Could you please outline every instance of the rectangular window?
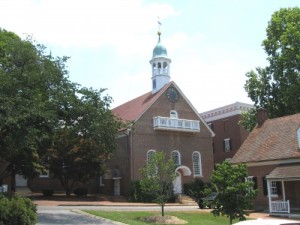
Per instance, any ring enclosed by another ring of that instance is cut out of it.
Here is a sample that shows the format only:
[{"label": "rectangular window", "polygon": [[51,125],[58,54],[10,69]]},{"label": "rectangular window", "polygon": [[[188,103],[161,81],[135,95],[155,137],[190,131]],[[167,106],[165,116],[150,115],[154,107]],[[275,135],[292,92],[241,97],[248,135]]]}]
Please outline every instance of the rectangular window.
[{"label": "rectangular window", "polygon": [[[271,181],[270,184],[270,191],[272,196],[276,196],[281,195],[281,182]],[[268,195],[267,182],[266,178],[264,176],[263,178],[263,191],[265,196],[267,196]]]},{"label": "rectangular window", "polygon": [[275,181],[271,181],[270,183],[270,187],[271,195],[278,195],[277,188],[277,182]]},{"label": "rectangular window", "polygon": [[231,150],[231,139],[229,138],[225,139],[224,140],[224,151],[226,152],[230,152]]}]

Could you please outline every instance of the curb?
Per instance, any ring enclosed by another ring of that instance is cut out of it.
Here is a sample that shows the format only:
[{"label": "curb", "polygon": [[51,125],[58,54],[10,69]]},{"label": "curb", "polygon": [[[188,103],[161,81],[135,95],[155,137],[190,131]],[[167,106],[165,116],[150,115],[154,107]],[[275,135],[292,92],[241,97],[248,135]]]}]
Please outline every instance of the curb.
[{"label": "curb", "polygon": [[115,221],[108,219],[98,216],[93,215],[80,210],[74,209],[70,211],[87,216],[93,218],[101,220],[102,222],[106,222],[117,225],[129,225],[127,224]]}]

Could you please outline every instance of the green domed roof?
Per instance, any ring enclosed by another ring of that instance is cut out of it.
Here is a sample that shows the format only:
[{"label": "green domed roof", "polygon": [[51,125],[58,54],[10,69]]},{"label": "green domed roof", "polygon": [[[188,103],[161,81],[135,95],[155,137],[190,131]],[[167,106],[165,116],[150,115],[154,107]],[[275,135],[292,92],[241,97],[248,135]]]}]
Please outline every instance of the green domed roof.
[{"label": "green domed roof", "polygon": [[152,58],[163,57],[167,57],[167,51],[166,47],[161,44],[160,39],[160,33],[158,33],[159,37],[158,43],[157,44],[153,50],[153,54]]}]

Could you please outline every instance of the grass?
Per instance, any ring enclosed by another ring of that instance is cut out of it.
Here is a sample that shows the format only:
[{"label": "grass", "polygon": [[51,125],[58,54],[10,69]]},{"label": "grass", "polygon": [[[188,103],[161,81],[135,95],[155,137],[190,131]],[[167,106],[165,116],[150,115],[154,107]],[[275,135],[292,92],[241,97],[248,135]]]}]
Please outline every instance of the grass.
[{"label": "grass", "polygon": [[[131,225],[150,225],[155,223],[149,223],[143,222],[140,218],[149,216],[158,215],[159,215],[159,212],[138,212],[140,211],[135,212],[107,211],[87,210],[84,210],[85,212],[98,216],[108,219],[124,223]],[[229,225],[229,218],[225,217],[216,217],[211,214],[212,213],[196,212],[167,212],[166,215],[175,216],[179,218],[188,222],[187,224],[190,225]],[[233,221],[236,222],[238,221]]]}]

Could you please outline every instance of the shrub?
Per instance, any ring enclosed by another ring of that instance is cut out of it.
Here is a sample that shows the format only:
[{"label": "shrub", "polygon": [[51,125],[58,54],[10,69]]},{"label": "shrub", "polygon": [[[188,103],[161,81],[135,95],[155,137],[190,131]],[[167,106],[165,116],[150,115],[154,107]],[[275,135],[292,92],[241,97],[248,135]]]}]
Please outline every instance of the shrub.
[{"label": "shrub", "polygon": [[52,196],[54,193],[55,192],[51,189],[47,189],[43,190],[43,196],[48,197]]},{"label": "shrub", "polygon": [[139,180],[135,180],[137,181],[132,181],[130,185],[130,193],[129,200],[133,202],[153,202],[154,200],[154,196],[148,193],[143,192],[141,188],[141,185]]},{"label": "shrub", "polygon": [[78,196],[86,196],[87,194],[87,188],[83,187],[79,187],[74,190],[74,194]]},{"label": "shrub", "polygon": [[[153,203],[155,199],[155,196],[148,192],[143,192],[141,188],[141,185],[139,180],[135,180],[137,181],[132,181],[130,185],[129,201],[134,202],[140,202]],[[168,201],[169,203],[173,203],[176,202],[177,199],[177,195],[172,195]]]},{"label": "shrub", "polygon": [[37,220],[36,212],[36,208],[35,206],[30,199],[24,197],[16,196],[11,196],[13,197],[8,196],[0,195],[0,225],[14,225],[18,224],[27,225],[32,225],[36,224]]},{"label": "shrub", "polygon": [[197,203],[199,207],[200,208],[204,208],[204,203],[202,199],[203,198],[205,197],[211,192],[210,187],[212,185],[204,183],[201,179],[196,179],[192,182],[184,184],[184,193],[189,196],[193,198]]}]

